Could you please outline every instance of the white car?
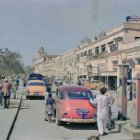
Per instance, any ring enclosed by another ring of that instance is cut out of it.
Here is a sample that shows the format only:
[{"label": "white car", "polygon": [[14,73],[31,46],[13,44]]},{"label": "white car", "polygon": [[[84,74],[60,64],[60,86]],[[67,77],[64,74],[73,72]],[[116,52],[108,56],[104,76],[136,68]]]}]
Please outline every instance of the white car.
[{"label": "white car", "polygon": [[54,80],[54,84],[57,85],[63,84],[63,83],[62,79],[58,79],[60,78]]}]

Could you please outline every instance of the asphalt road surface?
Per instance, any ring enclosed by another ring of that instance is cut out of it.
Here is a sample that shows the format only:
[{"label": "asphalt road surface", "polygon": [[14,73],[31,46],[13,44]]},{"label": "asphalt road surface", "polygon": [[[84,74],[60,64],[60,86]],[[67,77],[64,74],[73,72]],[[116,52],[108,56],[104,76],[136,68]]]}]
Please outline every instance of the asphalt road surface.
[{"label": "asphalt road surface", "polygon": [[66,124],[63,126],[57,126],[54,121],[54,123],[49,123],[45,121],[44,122],[45,111],[44,104],[44,100],[29,100],[23,99],[22,105],[16,122],[11,136],[10,139],[11,140],[87,140],[94,136],[92,135],[96,135],[98,134],[98,130],[97,129],[96,124]]}]

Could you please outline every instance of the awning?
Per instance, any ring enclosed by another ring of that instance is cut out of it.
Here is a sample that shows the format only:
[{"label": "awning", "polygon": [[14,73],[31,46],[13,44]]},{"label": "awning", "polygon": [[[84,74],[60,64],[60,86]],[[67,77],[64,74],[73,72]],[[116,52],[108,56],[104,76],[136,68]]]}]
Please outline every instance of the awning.
[{"label": "awning", "polygon": [[108,72],[96,73],[91,74],[94,76],[117,76],[117,72],[111,71],[106,71]]}]

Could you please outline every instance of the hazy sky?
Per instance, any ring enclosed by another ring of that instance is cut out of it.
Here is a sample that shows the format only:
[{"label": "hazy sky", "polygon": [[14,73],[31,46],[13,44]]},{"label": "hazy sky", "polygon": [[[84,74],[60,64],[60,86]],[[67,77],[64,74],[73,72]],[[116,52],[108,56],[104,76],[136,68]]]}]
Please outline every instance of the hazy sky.
[{"label": "hazy sky", "polygon": [[76,47],[80,42],[80,41],[86,37],[91,37],[98,34],[100,32],[105,29],[111,28],[125,21],[125,17],[129,15],[140,15],[140,0],[0,0],[0,48],[4,48],[6,47],[13,51],[19,52],[23,57],[23,62],[27,65],[31,64],[32,60],[36,53],[37,49],[42,45],[47,53],[51,54],[62,54]]}]

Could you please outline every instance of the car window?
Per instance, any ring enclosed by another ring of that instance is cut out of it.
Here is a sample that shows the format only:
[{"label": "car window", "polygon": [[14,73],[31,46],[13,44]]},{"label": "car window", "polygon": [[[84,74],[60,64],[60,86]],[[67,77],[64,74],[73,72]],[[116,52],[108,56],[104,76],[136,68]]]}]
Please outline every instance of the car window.
[{"label": "car window", "polygon": [[32,82],[27,85],[29,86],[44,86],[44,83],[34,82]]},{"label": "car window", "polygon": [[92,96],[90,92],[81,92],[83,91],[79,92],[72,92],[72,91],[68,93],[68,98],[71,99],[88,99]]}]

